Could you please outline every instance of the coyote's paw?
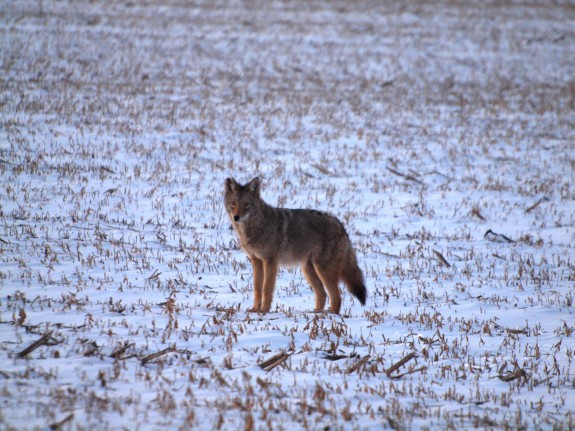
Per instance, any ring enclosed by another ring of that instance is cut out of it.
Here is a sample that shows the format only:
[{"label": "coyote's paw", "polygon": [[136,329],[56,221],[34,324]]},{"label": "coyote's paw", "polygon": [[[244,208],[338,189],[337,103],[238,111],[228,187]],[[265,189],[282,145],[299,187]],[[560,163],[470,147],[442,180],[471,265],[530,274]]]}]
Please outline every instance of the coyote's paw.
[{"label": "coyote's paw", "polygon": [[318,308],[315,309],[309,312],[312,312],[310,313],[321,314],[327,314],[327,311],[324,309],[316,309]]},{"label": "coyote's paw", "polygon": [[260,311],[260,307],[251,307],[247,309],[247,312],[250,313],[259,313]]}]

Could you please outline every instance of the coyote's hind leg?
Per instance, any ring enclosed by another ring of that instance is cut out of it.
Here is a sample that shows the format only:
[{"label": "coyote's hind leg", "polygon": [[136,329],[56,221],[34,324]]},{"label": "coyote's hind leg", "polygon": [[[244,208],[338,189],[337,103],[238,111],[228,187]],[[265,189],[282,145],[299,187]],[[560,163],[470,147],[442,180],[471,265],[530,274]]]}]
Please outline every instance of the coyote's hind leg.
[{"label": "coyote's hind leg", "polygon": [[333,268],[325,267],[321,267],[317,264],[314,264],[314,268],[318,276],[326,290],[329,297],[329,308],[332,313],[339,314],[342,300],[338,285],[339,279],[337,269]]},{"label": "coyote's hind leg", "polygon": [[303,274],[312,288],[315,298],[315,310],[313,311],[319,312],[323,311],[326,303],[327,296],[321,280],[315,270],[311,261],[311,260],[305,263],[301,266]]}]

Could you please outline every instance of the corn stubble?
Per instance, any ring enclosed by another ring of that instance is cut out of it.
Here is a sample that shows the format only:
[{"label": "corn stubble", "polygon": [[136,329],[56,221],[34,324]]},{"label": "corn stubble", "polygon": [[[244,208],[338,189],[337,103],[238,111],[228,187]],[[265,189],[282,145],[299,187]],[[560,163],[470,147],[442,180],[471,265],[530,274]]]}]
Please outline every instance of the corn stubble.
[{"label": "corn stubble", "polygon": [[[40,9],[21,1],[6,5],[3,15],[0,114],[0,401],[0,428],[280,429],[457,428],[570,429],[575,426],[575,364],[573,306],[575,224],[573,83],[565,79],[570,69],[573,11],[567,6],[501,5],[494,9],[455,4],[433,7],[419,1],[406,6],[363,3],[271,4],[253,11],[243,2],[221,10],[209,4],[171,5],[109,2],[78,6],[45,1]],[[346,225],[366,277],[369,299],[365,309],[345,293],[341,316],[311,312],[312,292],[297,268],[279,273],[273,311],[265,316],[245,313],[252,299],[250,268],[231,233],[221,201],[223,179],[232,174],[246,180],[258,174],[265,178],[264,197],[277,206],[314,208],[336,214]]]}]

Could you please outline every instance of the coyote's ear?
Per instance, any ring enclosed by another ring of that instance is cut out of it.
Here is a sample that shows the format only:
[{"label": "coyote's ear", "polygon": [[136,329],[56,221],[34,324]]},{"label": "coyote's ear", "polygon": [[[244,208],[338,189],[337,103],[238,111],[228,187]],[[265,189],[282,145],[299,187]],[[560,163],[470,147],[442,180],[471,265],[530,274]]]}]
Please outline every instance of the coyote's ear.
[{"label": "coyote's ear", "polygon": [[225,181],[225,194],[231,193],[232,192],[237,191],[238,187],[238,183],[232,178],[227,178]]},{"label": "coyote's ear", "polygon": [[260,189],[260,181],[259,177],[256,177],[252,179],[247,185],[249,191],[257,195],[259,195]]}]

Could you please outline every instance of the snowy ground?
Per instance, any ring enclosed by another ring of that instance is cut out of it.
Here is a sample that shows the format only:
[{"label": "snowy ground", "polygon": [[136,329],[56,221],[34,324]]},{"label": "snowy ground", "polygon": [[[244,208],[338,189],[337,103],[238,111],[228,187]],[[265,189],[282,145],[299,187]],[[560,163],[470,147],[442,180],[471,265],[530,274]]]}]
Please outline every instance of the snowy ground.
[{"label": "snowy ground", "polygon": [[[570,3],[478,2],[220,2],[60,1],[4,1],[0,6],[0,429],[6,429],[395,429],[477,428],[573,429],[575,422],[575,9]],[[365,308],[345,292],[342,316],[312,314],[313,296],[298,268],[281,271],[272,313],[263,316],[245,313],[251,302],[251,270],[235,239],[221,204],[224,178],[231,175],[244,182],[257,174],[263,179],[263,195],[269,204],[329,210],[345,222],[366,276],[369,298]],[[276,356],[277,362],[264,369],[259,365]]]}]

